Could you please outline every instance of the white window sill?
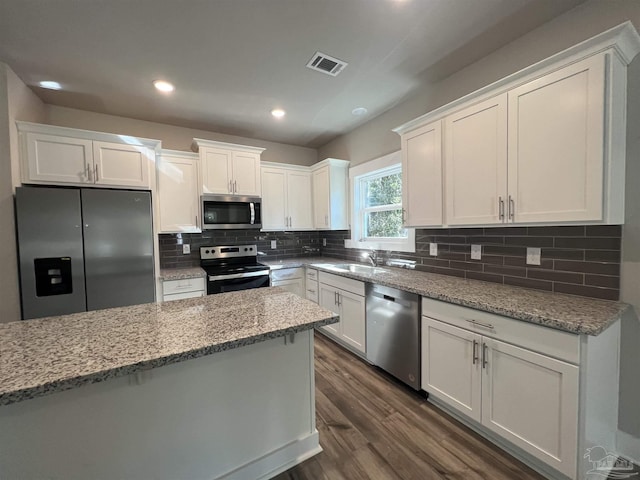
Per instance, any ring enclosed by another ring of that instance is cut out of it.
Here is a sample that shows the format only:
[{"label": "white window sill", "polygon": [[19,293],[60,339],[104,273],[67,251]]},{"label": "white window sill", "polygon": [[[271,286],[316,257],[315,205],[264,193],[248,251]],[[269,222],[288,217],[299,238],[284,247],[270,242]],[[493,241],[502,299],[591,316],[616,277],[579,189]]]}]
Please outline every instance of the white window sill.
[{"label": "white window sill", "polygon": [[345,248],[371,249],[380,250],[415,253],[415,239],[411,234],[408,240],[396,242],[390,241],[381,241],[377,242],[371,241],[359,241],[348,239],[345,240]]}]

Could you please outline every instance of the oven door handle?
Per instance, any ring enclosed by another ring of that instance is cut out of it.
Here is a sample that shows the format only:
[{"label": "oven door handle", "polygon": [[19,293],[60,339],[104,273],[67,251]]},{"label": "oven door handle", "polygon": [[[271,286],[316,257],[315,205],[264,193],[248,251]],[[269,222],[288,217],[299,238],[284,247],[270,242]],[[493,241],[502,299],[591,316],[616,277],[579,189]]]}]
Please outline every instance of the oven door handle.
[{"label": "oven door handle", "polygon": [[213,281],[231,279],[245,278],[263,276],[269,276],[269,270],[262,270],[258,271],[234,274],[222,275],[209,275],[208,278],[209,281]]}]

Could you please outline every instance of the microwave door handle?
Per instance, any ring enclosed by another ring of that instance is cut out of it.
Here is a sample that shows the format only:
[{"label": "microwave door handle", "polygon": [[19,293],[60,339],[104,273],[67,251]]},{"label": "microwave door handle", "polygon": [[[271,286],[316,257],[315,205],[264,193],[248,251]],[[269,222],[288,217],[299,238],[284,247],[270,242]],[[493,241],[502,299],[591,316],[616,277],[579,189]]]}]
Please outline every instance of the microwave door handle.
[{"label": "microwave door handle", "polygon": [[255,209],[254,204],[252,201],[250,204],[249,202],[250,214],[250,224],[255,224]]}]

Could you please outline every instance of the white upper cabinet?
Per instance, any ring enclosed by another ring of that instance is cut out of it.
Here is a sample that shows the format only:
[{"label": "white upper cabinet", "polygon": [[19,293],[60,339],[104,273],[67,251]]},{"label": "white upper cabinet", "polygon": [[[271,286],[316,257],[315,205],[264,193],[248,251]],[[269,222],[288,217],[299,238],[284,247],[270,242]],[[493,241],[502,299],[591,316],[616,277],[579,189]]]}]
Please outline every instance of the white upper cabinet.
[{"label": "white upper cabinet", "polygon": [[313,229],[311,193],[311,173],[304,167],[288,167],[278,164],[263,164],[262,171],[262,230],[298,230]]},{"label": "white upper cabinet", "polygon": [[504,222],[507,196],[507,94],[478,103],[445,118],[445,136],[446,224],[453,225],[492,224]]},{"label": "white upper cabinet", "polygon": [[443,222],[442,195],[442,121],[436,121],[401,136],[402,148],[403,202],[404,226],[411,227],[441,226]]},{"label": "white upper cabinet", "polygon": [[199,139],[193,139],[192,149],[199,151],[202,171],[202,194],[242,195],[249,196],[261,196],[260,158],[263,148],[253,147]]},{"label": "white upper cabinet", "polygon": [[349,229],[348,212],[348,161],[333,159],[326,159],[311,167],[312,173],[313,203],[313,224],[316,229],[327,230],[344,230]]},{"label": "white upper cabinet", "polygon": [[[511,222],[520,225],[587,224],[624,224],[624,201],[626,146],[626,67],[640,51],[640,37],[631,24],[627,22],[394,129],[401,137],[403,156],[403,185],[406,226],[491,225]],[[438,127],[442,122],[444,133],[444,175],[438,170],[440,149]],[[444,219],[438,217],[441,199],[444,199]]]},{"label": "white upper cabinet", "polygon": [[95,184],[107,186],[149,187],[149,167],[155,155],[151,150],[143,146],[93,141],[93,154],[95,169]]},{"label": "white upper cabinet", "polygon": [[136,189],[149,189],[151,168],[155,165],[156,150],[161,145],[159,141],[127,137],[127,142],[122,141],[121,136],[97,132],[23,122],[17,122],[21,138],[22,183],[120,187]]},{"label": "white upper cabinet", "polygon": [[606,55],[597,55],[554,72],[509,91],[508,184],[510,204],[509,212],[510,220],[519,223],[577,221],[599,221],[603,219],[603,199],[605,159],[604,154],[605,126],[605,69]]},{"label": "white upper cabinet", "polygon": [[199,158],[197,154],[185,152],[162,150],[157,170],[159,221],[159,233],[167,233],[200,232],[199,211]]}]

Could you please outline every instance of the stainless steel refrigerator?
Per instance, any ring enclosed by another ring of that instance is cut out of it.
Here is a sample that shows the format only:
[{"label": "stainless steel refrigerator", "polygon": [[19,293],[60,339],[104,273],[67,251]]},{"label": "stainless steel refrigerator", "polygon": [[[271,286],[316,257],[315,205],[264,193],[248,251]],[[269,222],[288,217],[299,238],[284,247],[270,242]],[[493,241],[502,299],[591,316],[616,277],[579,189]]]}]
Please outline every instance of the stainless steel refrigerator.
[{"label": "stainless steel refrigerator", "polygon": [[22,318],[28,319],[151,302],[155,301],[151,196],[149,192],[140,191],[36,187],[18,187],[16,191],[16,212],[21,294]]}]

